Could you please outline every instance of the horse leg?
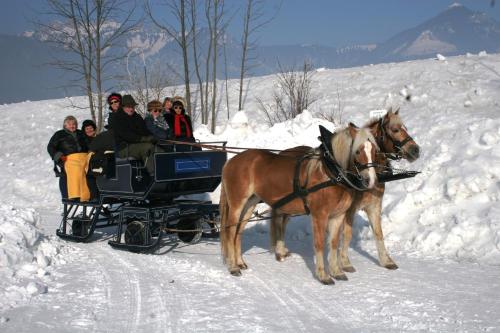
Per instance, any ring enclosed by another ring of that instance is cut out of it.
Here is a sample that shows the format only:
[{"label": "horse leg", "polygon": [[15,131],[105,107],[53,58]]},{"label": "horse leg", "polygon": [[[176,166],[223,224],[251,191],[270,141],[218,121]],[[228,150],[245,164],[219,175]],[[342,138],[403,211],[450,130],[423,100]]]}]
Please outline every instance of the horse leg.
[{"label": "horse leg", "polygon": [[279,224],[280,222],[281,224],[281,215],[279,215],[275,209],[272,209],[271,213],[270,234],[271,251],[276,253],[277,235],[277,228]]},{"label": "horse leg", "polygon": [[385,246],[383,233],[381,225],[381,199],[376,204],[370,205],[364,209],[367,214],[375,236],[376,243],[379,259],[379,264],[383,267],[393,270],[399,268],[396,264],[388,254]]},{"label": "horse leg", "polygon": [[290,255],[289,251],[285,246],[285,241],[284,241],[286,225],[288,223],[290,216],[286,214],[278,214],[273,211],[272,222],[272,229],[274,229],[274,235],[272,236],[274,239],[274,248],[275,256],[277,261],[284,261],[284,259]]},{"label": "horse leg", "polygon": [[344,221],[345,214],[341,214],[337,216],[329,219],[328,223],[329,235],[329,239],[330,247],[328,259],[329,265],[329,271],[332,276],[337,280],[349,280],[345,274],[339,264],[338,259],[338,249],[340,237],[340,230]]},{"label": "horse leg", "polygon": [[241,236],[248,221],[250,219],[257,204],[260,200],[255,197],[249,199],[244,209],[241,214],[243,215],[241,219],[236,233],[235,246],[235,255],[236,265],[241,269],[247,269],[248,265],[245,262],[242,257],[241,248]]},{"label": "horse leg", "polygon": [[322,283],[327,285],[334,284],[333,279],[325,272],[323,255],[324,253],[324,240],[326,228],[323,222],[326,218],[311,217],[313,237],[315,255],[316,269],[315,273],[317,277]]},{"label": "horse leg", "polygon": [[355,209],[350,209],[346,214],[344,219],[343,226],[343,238],[342,245],[340,253],[341,267],[344,272],[354,272],[356,271],[352,264],[351,264],[350,260],[348,256],[348,252],[350,244],[352,237],[352,231],[353,223],[354,219]]}]

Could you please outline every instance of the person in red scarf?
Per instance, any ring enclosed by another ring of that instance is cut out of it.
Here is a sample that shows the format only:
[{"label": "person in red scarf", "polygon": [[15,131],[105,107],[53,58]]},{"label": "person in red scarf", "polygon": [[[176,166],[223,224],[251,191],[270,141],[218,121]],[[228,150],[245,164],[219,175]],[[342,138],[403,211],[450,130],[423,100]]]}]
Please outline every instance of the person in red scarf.
[{"label": "person in red scarf", "polygon": [[169,126],[172,132],[172,137],[174,140],[185,141],[194,141],[192,124],[189,116],[185,112],[184,106],[181,100],[175,100],[171,109],[175,112],[165,115]]}]

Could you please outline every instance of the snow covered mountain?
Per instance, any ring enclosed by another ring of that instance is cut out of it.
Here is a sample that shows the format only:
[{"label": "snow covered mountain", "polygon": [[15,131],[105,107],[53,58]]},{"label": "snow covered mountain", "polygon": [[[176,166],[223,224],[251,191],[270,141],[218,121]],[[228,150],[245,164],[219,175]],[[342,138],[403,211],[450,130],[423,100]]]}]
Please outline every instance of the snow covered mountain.
[{"label": "snow covered mountain", "polygon": [[399,33],[385,42],[378,45],[373,55],[377,62],[398,61],[413,59],[424,58],[440,53],[446,55],[453,55],[464,54],[468,52],[475,53],[485,50],[490,53],[500,52],[500,24],[483,13],[472,11],[459,4],[455,3],[442,13],[413,28]]},{"label": "snow covered mountain", "polygon": [[[438,53],[446,55],[454,55],[478,52],[484,50],[491,53],[500,52],[500,24],[483,13],[474,12],[459,4],[454,4],[438,15],[415,27],[402,32],[380,44],[356,45],[337,48],[319,45],[274,45],[257,47],[254,54],[256,60],[249,74],[253,76],[270,74],[279,71],[278,61],[285,68],[300,65],[305,59],[316,67],[341,68],[388,62],[395,62],[432,57]],[[46,65],[51,59],[50,52],[60,52],[39,42],[46,40],[47,36],[41,32],[26,32],[23,37],[0,36],[0,46],[5,51],[0,57],[3,72],[9,73],[9,80],[3,80],[0,92],[0,103],[16,102],[28,99],[39,99],[72,96],[76,91],[67,84],[71,78],[61,77],[61,73],[56,74]],[[181,69],[183,64],[178,47],[171,37],[153,27],[144,27],[129,35],[122,45],[133,49],[132,56],[128,60],[129,69],[135,67],[138,73],[143,73],[144,61],[148,67],[167,66],[174,70]],[[239,74],[241,51],[237,37],[226,34],[223,39],[226,48],[228,78],[236,78]],[[209,31],[202,27],[198,32],[198,46],[201,57],[202,73],[204,64],[203,57],[208,51]],[[224,67],[223,48],[221,45],[217,77],[224,78]],[[112,73],[126,73],[125,64],[117,64]],[[192,53],[190,63],[192,69],[194,64]],[[111,88],[113,83],[109,82],[107,88]],[[112,23],[108,28],[113,29]]]}]

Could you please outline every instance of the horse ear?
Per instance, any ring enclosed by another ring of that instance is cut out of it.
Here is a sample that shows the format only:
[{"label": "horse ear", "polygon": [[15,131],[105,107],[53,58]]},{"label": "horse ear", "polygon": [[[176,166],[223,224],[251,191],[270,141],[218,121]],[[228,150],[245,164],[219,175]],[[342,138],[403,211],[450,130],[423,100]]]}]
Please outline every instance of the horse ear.
[{"label": "horse ear", "polygon": [[393,113],[396,115],[398,115],[400,108],[401,107],[397,107],[395,112]]},{"label": "horse ear", "polygon": [[354,139],[355,138],[357,133],[359,129],[355,124],[351,123],[350,122],[348,128],[350,136]]},{"label": "horse ear", "polygon": [[319,125],[320,135],[320,140],[323,142],[329,143],[331,140],[332,135],[333,137],[333,133],[331,132],[323,126],[321,125]]}]

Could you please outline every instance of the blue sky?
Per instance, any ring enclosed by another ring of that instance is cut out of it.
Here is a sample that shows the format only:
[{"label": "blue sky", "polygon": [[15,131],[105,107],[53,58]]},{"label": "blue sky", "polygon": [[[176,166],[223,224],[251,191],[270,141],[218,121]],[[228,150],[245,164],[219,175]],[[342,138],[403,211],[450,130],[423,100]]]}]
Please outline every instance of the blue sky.
[{"label": "blue sky", "polygon": [[[275,19],[260,32],[260,41],[261,45],[280,44],[319,44],[333,46],[342,46],[361,43],[375,43],[384,41],[401,31],[415,26],[445,10],[454,1],[444,0],[283,0],[282,7]],[[3,0],[0,15],[0,34],[18,34],[31,28],[29,21],[36,17],[36,11],[43,8],[45,0]],[[500,0],[494,8],[490,7],[490,0],[464,0],[459,2],[474,11],[483,11],[500,22]],[[233,22],[230,26],[229,33],[238,39],[240,31],[240,12],[233,17]],[[226,0],[234,11],[243,0]],[[279,0],[267,0],[268,13]]]}]

